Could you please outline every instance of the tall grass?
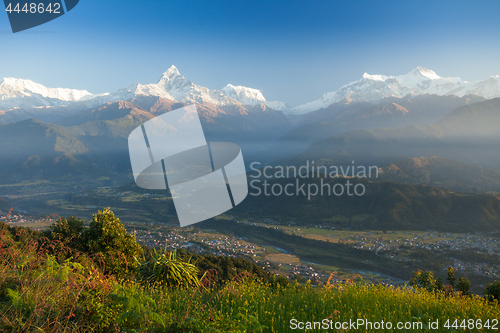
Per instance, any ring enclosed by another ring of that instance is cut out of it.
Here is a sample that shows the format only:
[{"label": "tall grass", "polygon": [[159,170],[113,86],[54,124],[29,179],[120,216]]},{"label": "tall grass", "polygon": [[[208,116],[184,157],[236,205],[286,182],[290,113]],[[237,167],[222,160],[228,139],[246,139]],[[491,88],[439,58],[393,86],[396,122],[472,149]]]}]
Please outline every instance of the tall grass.
[{"label": "tall grass", "polygon": [[102,313],[110,313],[109,309],[99,311],[116,283],[113,278],[102,274],[100,269],[93,264],[88,258],[83,257],[77,258],[79,262],[72,258],[66,258],[69,252],[60,242],[36,241],[30,239],[24,244],[14,243],[4,231],[0,236],[0,330],[7,332],[77,332],[99,331],[104,328],[114,326]]},{"label": "tall grass", "polygon": [[[472,297],[456,295],[433,294],[423,289],[416,289],[357,283],[345,283],[333,286],[315,287],[295,285],[291,287],[274,286],[251,279],[245,279],[227,284],[223,289],[206,292],[183,289],[146,289],[137,284],[131,284],[119,287],[115,292],[117,298],[124,300],[123,314],[119,320],[119,326],[140,329],[190,328],[197,332],[292,332],[290,324],[292,319],[305,322],[321,321],[326,318],[341,322],[363,318],[371,322],[390,321],[395,324],[399,322],[422,322],[424,326],[430,321],[440,320],[440,329],[432,332],[450,332],[442,326],[447,319],[458,320],[478,319],[482,320],[500,318],[500,308],[497,303],[490,303],[477,296]],[[369,332],[380,332],[374,329],[360,331]]]}]

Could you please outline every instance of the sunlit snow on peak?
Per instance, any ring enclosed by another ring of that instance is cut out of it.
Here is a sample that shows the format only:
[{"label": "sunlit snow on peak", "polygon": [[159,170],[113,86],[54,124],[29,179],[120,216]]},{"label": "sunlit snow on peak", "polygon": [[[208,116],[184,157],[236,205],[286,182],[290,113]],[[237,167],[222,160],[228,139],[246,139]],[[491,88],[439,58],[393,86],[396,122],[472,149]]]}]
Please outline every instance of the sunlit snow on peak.
[{"label": "sunlit snow on peak", "polygon": [[426,68],[420,67],[418,67],[414,69],[414,70],[407,74],[408,75],[420,75],[429,79],[434,80],[440,79],[441,77],[437,75],[434,71]]},{"label": "sunlit snow on peak", "polygon": [[392,97],[401,98],[407,96],[412,96],[426,94],[430,94],[442,96],[449,95],[454,95],[461,97],[468,95],[476,95],[488,99],[500,97],[500,80],[498,76],[489,78],[485,80],[472,82],[465,81],[457,77],[442,77],[438,75],[432,70],[422,67],[417,67],[406,74],[397,76],[375,75],[364,73],[361,79],[343,86],[337,91],[326,93],[318,100],[290,109],[289,113],[296,114],[303,114],[324,108],[341,101],[345,101],[347,103],[365,101],[377,101],[387,97]]}]

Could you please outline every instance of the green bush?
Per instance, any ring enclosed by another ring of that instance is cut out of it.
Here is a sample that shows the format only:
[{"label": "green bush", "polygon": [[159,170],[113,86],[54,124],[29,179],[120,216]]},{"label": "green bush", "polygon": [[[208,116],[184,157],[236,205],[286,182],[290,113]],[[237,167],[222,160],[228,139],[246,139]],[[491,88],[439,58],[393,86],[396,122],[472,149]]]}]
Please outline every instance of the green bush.
[{"label": "green bush", "polygon": [[62,217],[55,223],[49,227],[45,234],[50,239],[60,241],[65,245],[76,250],[80,250],[84,248],[84,244],[82,244],[82,236],[85,230],[84,222],[82,219],[78,219],[75,215],[67,218]]},{"label": "green bush", "polygon": [[108,207],[94,215],[89,227],[83,234],[83,240],[86,252],[95,258],[95,260],[101,262],[106,273],[113,274],[119,277],[124,277],[132,274],[137,266],[137,262],[134,258],[139,256],[142,252],[142,247],[137,243],[134,235],[128,234],[124,226]]},{"label": "green bush", "polygon": [[486,287],[484,291],[485,296],[488,300],[492,301],[496,299],[496,300],[500,301],[500,280],[496,281],[495,281],[487,286]]},{"label": "green bush", "polygon": [[434,273],[429,271],[423,272],[420,270],[416,271],[418,272],[414,272],[414,278],[410,280],[410,285],[422,288],[424,288],[428,291],[432,292],[441,291],[445,290],[444,284],[440,278],[434,278]]},{"label": "green bush", "polygon": [[457,290],[461,292],[462,292],[463,295],[470,295],[470,283],[468,278],[466,277],[461,277],[458,282],[457,285]]}]

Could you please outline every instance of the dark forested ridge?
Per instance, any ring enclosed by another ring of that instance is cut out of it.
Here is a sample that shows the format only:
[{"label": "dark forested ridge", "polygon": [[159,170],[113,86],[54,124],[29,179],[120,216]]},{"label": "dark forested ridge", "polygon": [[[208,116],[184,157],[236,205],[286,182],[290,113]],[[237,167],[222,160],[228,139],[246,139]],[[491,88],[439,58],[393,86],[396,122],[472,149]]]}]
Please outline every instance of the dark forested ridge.
[{"label": "dark forested ridge", "polygon": [[463,163],[445,158],[434,156],[426,157],[422,156],[396,161],[381,168],[379,180],[384,181],[388,181],[418,184],[424,184],[449,189],[458,192],[471,192],[475,193],[492,192],[500,192],[500,170],[487,168],[476,165]]},{"label": "dark forested ridge", "polygon": [[[335,195],[317,195],[308,200],[307,195],[279,196],[261,194],[257,196],[258,191],[252,188],[248,197],[234,211],[243,216],[251,216],[271,217],[279,221],[292,220],[300,224],[327,224],[343,228],[389,230],[432,230],[465,232],[482,231],[496,231],[500,226],[500,196],[493,194],[462,194],[439,188],[422,185],[415,185],[392,182],[373,182],[363,179],[328,178],[324,179],[316,178],[312,179],[300,179],[300,184],[316,184],[319,188],[322,181],[332,187],[337,183],[345,185],[348,180],[352,184],[363,184],[367,190],[363,196]],[[283,187],[290,183],[295,183],[297,179],[280,179],[278,180],[268,180],[270,189],[274,184],[279,184]],[[263,183],[254,183],[263,190]]]}]

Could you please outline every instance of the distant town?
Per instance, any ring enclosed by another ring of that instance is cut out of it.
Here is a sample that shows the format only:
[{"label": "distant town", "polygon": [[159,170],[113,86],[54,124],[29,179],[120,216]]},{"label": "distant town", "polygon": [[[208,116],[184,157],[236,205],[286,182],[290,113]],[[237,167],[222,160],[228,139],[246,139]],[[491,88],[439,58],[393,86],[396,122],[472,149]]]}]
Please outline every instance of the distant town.
[{"label": "distant town", "polygon": [[[456,271],[491,277],[498,279],[500,275],[500,261],[494,259],[500,257],[499,239],[485,234],[462,234],[431,231],[424,232],[420,231],[359,231],[339,230],[327,225],[295,226],[293,222],[280,224],[270,219],[264,219],[260,222],[234,219],[234,223],[270,228],[292,235],[330,242],[337,242],[350,245],[354,248],[372,251],[379,255],[401,262],[422,262],[410,254],[419,250],[446,257]],[[275,246],[254,244],[244,237],[227,236],[211,229],[184,228],[158,223],[141,223],[126,224],[127,229],[134,234],[139,242],[151,248],[166,248],[171,250],[184,249],[189,252],[200,254],[209,254],[219,256],[243,257],[255,262],[268,271],[287,277],[291,280],[298,279],[303,281],[309,279],[317,283],[326,281],[333,272],[321,264],[302,261],[295,255]],[[24,226],[39,230],[45,229],[58,219],[57,215],[48,216],[43,218],[12,210],[8,212],[0,211],[0,220],[13,226]],[[372,272],[352,271],[351,275],[357,274],[365,279],[380,283],[391,284],[403,283],[400,280]],[[456,258],[448,253],[456,251],[468,251],[472,258],[491,258],[488,262]],[[334,279],[343,280],[342,274]]]}]

